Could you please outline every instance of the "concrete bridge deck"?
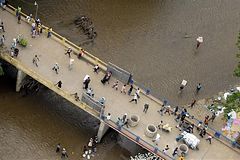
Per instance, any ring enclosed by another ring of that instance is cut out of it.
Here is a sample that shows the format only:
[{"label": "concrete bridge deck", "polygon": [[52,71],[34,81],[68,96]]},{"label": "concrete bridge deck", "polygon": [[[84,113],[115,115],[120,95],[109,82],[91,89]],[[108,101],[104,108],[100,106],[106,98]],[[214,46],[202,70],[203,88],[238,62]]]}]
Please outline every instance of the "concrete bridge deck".
[{"label": "concrete bridge deck", "polygon": [[[140,116],[140,122],[138,126],[119,131],[126,136],[131,139],[130,132],[138,136],[143,140],[154,146],[152,139],[145,136],[144,131],[148,124],[152,124],[157,125],[162,119],[164,123],[168,123],[174,128],[170,134],[162,131],[158,131],[161,136],[160,144],[156,146],[160,151],[168,144],[170,148],[167,153],[170,157],[175,147],[181,143],[174,141],[180,131],[174,127],[176,123],[173,116],[165,115],[161,117],[157,111],[160,107],[159,103],[142,94],[137,104],[133,103],[129,103],[129,101],[132,97],[120,93],[120,90],[123,84],[120,83],[118,92],[111,87],[116,80],[113,76],[109,84],[103,86],[100,81],[104,75],[102,71],[99,74],[93,73],[93,66],[89,63],[85,61],[77,59],[76,55],[71,55],[75,59],[72,71],[68,70],[69,58],[65,53],[67,48],[55,37],[47,38],[45,33],[33,39],[30,34],[31,26],[24,22],[18,24],[15,16],[6,11],[0,10],[0,18],[4,23],[6,32],[4,34],[6,38],[5,44],[9,49],[13,38],[16,38],[20,33],[30,42],[26,48],[20,48],[20,54],[16,59],[12,59],[7,53],[1,54],[1,58],[7,61],[52,90],[82,109],[86,111],[96,118],[99,118],[99,113],[80,102],[75,101],[73,97],[69,95],[76,92],[81,96],[83,92],[82,84],[84,76],[87,74],[91,77],[90,87],[93,88],[96,97],[106,97],[106,104],[105,113],[112,113],[112,120],[116,122],[118,117],[122,117],[124,113],[130,114],[136,114]],[[187,159],[201,160],[220,159],[236,160],[240,158],[240,154],[217,140],[213,140],[212,146],[202,138],[198,151],[190,150],[186,158]],[[40,58],[39,67],[37,67],[31,62],[35,54],[39,55]],[[51,69],[56,62],[60,65],[59,75],[57,74]],[[143,113],[143,107],[146,102],[150,105],[147,115]],[[62,88],[60,89],[53,85],[60,80],[63,82]],[[157,153],[165,159],[172,159],[161,153]],[[108,125],[116,130],[114,123],[109,122]],[[148,148],[153,151],[154,149],[143,143],[143,147]]]}]

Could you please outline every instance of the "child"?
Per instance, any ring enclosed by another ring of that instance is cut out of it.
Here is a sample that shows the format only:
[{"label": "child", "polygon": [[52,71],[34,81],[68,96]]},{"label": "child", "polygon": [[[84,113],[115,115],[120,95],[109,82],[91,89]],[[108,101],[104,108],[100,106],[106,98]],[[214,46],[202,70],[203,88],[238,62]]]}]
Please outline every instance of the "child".
[{"label": "child", "polygon": [[116,88],[114,89],[118,90],[118,80],[113,84],[112,88]]}]

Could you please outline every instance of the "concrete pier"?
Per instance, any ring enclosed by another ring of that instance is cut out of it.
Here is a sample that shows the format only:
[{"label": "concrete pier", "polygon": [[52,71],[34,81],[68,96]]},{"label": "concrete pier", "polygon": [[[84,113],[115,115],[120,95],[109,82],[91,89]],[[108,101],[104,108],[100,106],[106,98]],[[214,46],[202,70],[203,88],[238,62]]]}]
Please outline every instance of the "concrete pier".
[{"label": "concrete pier", "polygon": [[109,128],[109,126],[105,123],[103,123],[105,122],[101,120],[98,131],[97,135],[98,139],[98,142],[100,142],[102,138]]},{"label": "concrete pier", "polygon": [[26,76],[26,75],[23,71],[19,70],[18,70],[17,74],[16,85],[16,92],[19,92],[22,86],[22,83],[24,79]]}]

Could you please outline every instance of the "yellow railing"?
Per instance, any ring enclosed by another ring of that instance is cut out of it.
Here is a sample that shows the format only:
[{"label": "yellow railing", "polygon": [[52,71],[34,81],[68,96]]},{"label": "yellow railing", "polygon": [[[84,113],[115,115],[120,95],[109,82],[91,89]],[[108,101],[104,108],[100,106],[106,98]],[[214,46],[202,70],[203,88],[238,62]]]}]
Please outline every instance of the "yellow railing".
[{"label": "yellow railing", "polygon": [[[53,35],[55,40],[56,40],[62,44],[66,47],[71,47],[74,53],[74,54],[78,55],[77,54],[82,51],[80,50],[83,49],[67,39],[54,31],[52,31],[52,35]],[[83,58],[85,59],[92,64],[96,65],[97,64],[98,64],[100,68],[104,71],[108,70],[107,69],[107,64],[98,58],[88,52],[84,50],[84,54]],[[6,10],[9,11],[11,14],[15,14],[16,10],[17,9],[10,5],[6,6],[11,10]],[[25,13],[21,12],[21,15],[25,18],[28,16]],[[42,26],[45,31],[46,32],[49,27],[42,25]],[[33,18],[31,22],[35,21],[33,20]],[[24,21],[28,23],[26,20]]]},{"label": "yellow railing", "polygon": [[17,68],[21,70],[25,73],[30,76],[37,81],[50,89],[63,97],[80,108],[84,110],[93,116],[99,119],[100,114],[101,113],[93,109],[89,106],[83,102],[79,101],[76,101],[74,97],[69,93],[66,91],[62,90],[62,89],[57,87],[50,81],[44,78],[36,72],[28,67],[23,65],[20,61],[16,59],[11,57],[8,52],[7,50],[4,54],[4,52],[0,52],[0,57],[6,61],[13,65]]}]

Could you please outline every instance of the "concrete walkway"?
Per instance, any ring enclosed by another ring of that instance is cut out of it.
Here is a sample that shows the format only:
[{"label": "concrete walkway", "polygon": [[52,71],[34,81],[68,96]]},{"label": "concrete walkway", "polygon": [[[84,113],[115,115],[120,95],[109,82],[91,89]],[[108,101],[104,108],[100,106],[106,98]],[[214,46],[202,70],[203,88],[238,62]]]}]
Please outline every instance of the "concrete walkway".
[{"label": "concrete walkway", "polygon": [[[160,116],[157,112],[160,108],[160,106],[149,98],[141,94],[138,104],[128,102],[133,98],[131,97],[120,93],[120,90],[123,84],[120,83],[118,92],[111,87],[116,80],[112,78],[109,84],[104,86],[100,81],[105,74],[101,72],[98,74],[93,73],[93,66],[86,62],[81,60],[78,60],[76,56],[71,56],[75,59],[73,68],[70,72],[68,68],[69,61],[69,57],[63,53],[66,53],[66,48],[55,40],[46,38],[46,34],[43,34],[33,39],[30,34],[31,26],[26,23],[17,24],[17,20],[15,16],[6,11],[0,10],[0,19],[4,22],[6,31],[5,33],[7,47],[10,47],[13,38],[17,37],[17,35],[21,34],[30,42],[26,48],[20,48],[20,53],[17,59],[23,64],[50,81],[54,84],[60,80],[63,82],[62,89],[70,93],[74,93],[77,92],[80,96],[83,91],[82,86],[83,79],[86,74],[90,75],[91,78],[90,87],[94,89],[94,93],[97,98],[104,97],[106,98],[106,113],[110,112],[112,115],[112,120],[116,121],[118,117],[122,117],[125,112],[129,115],[134,114],[139,115],[141,120],[138,126],[134,128],[129,128],[129,130],[140,137],[144,140],[152,144],[152,140],[144,135],[144,130],[148,124],[152,124],[157,125],[162,119],[165,123],[169,123],[173,128],[172,132],[170,133],[159,131],[161,138],[160,144],[158,146],[161,150],[168,144],[170,148],[167,153],[171,155],[175,147],[179,145],[175,140],[176,136],[181,132],[175,128],[176,123],[173,116],[166,115]],[[210,146],[203,138],[201,141],[198,151],[190,150],[186,158],[186,159],[203,160],[217,159],[226,160],[235,160],[239,159],[239,154],[218,141],[214,140]],[[40,56],[39,68],[32,64],[32,60],[35,54]],[[58,75],[51,69],[56,62],[60,65],[60,70]],[[150,106],[147,114],[143,114],[143,107],[145,103],[149,103]]]}]

